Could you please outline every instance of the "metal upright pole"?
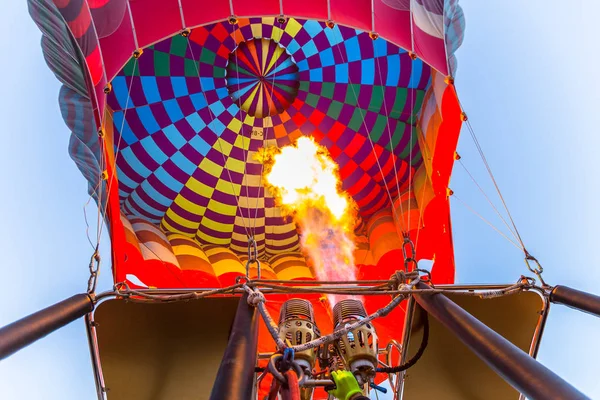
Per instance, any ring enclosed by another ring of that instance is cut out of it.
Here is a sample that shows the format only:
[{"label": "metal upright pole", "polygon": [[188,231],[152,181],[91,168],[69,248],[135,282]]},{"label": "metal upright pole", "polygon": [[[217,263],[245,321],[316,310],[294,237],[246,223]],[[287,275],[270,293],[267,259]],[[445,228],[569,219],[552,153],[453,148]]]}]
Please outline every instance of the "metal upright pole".
[{"label": "metal upright pole", "polygon": [[43,337],[92,311],[94,307],[93,301],[88,294],[78,294],[71,297],[10,324],[0,329],[0,360],[5,358]]},{"label": "metal upright pole", "polygon": [[247,304],[248,294],[244,293],[240,299],[232,327],[227,347],[219,368],[211,394],[210,400],[249,400],[253,398],[254,388],[254,371],[257,360],[258,330],[258,314],[255,308]]},{"label": "metal upright pole", "polygon": [[[570,400],[589,399],[586,396],[503,337],[475,318],[442,294],[433,294],[415,293],[414,298],[429,314],[435,318],[450,331],[509,384],[530,399],[537,400]],[[427,285],[420,283],[418,289],[428,289]]]},{"label": "metal upright pole", "polygon": [[593,315],[599,317],[600,317],[600,296],[578,290],[566,286],[558,285],[551,291],[550,297],[550,301],[554,303],[562,304]]}]

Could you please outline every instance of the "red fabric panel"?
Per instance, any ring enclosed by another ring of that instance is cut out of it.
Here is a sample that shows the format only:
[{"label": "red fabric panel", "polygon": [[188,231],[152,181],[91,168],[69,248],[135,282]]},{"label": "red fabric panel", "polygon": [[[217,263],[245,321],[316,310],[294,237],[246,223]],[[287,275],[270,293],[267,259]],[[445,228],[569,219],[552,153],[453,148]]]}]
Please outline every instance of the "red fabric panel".
[{"label": "red fabric panel", "polygon": [[375,0],[374,4],[375,10],[375,32],[385,39],[408,51],[412,51],[410,23],[410,13],[407,11],[397,10],[385,5],[381,0]]},{"label": "red fabric panel", "polygon": [[328,20],[327,0],[304,0],[300,1],[296,0],[283,0],[283,5],[284,15],[291,16],[295,16],[310,19]]},{"label": "red fabric panel", "polygon": [[130,6],[133,17],[135,30],[139,47],[145,47],[164,38],[169,37],[183,29],[180,15],[179,4],[177,0],[130,0]]},{"label": "red fabric panel", "polygon": [[106,71],[107,79],[110,82],[122,68],[135,51],[135,46],[129,13],[127,10],[121,24],[113,34],[100,40],[100,46],[103,51],[103,59]]},{"label": "red fabric panel", "polygon": [[250,1],[246,0],[232,0],[234,14],[239,17],[253,16],[257,16],[280,15],[280,9],[279,0],[254,0]]},{"label": "red fabric panel", "polygon": [[430,35],[419,28],[413,21],[413,29],[415,52],[418,56],[434,68],[443,74],[448,75],[444,40]]},{"label": "red fabric panel", "polygon": [[193,27],[215,21],[224,19],[231,14],[228,1],[200,0],[181,0],[181,2],[184,14],[185,23],[187,27]]},{"label": "red fabric panel", "polygon": [[330,3],[332,20],[339,24],[361,29],[368,32],[372,30],[371,0],[331,0]]},{"label": "red fabric panel", "polygon": [[454,86],[448,85],[444,92],[440,105],[442,116],[442,122],[439,128],[432,164],[433,173],[432,176],[432,182],[436,195],[444,194],[449,183],[454,161],[453,155],[456,149],[462,124],[461,115],[461,109],[459,104]]}]

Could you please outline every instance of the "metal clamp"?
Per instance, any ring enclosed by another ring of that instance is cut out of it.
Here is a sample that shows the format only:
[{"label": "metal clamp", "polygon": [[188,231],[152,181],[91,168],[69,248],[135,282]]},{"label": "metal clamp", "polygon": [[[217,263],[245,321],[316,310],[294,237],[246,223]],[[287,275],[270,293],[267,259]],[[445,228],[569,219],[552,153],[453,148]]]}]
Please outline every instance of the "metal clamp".
[{"label": "metal clamp", "polygon": [[257,279],[261,279],[261,269],[260,262],[258,259],[258,249],[257,244],[253,236],[248,237],[248,259],[246,265],[246,275],[249,279],[250,275],[250,267],[253,263],[257,265]]},{"label": "metal clamp", "polygon": [[539,261],[526,250],[524,250],[525,254],[525,262],[527,267],[529,271],[535,274],[538,278],[543,287],[548,287],[548,286],[542,277],[543,269]]},{"label": "metal clamp", "polygon": [[98,248],[97,244],[95,250],[90,258],[89,269],[90,275],[88,281],[87,289],[87,293],[91,295],[95,294],[96,287],[97,283],[97,278],[99,273],[100,267],[100,263],[101,259]]},{"label": "metal clamp", "polygon": [[[416,259],[416,250],[414,244],[410,238],[409,233],[404,233],[403,236],[404,240],[402,246],[402,255],[403,253],[405,271],[409,273],[409,264],[413,264],[414,268],[412,269],[417,269],[418,265]],[[409,251],[410,253],[407,252],[407,246]]]},{"label": "metal clamp", "polygon": [[[271,357],[267,366],[268,371],[272,374],[275,379],[284,384],[286,384],[287,380],[281,371],[282,366],[281,364],[285,363],[284,355],[280,354],[276,354]],[[301,366],[297,363],[293,359],[289,364],[289,368],[293,369],[297,374],[300,385],[302,385],[306,379],[304,372]],[[293,358],[293,351],[292,353],[291,353]]]}]

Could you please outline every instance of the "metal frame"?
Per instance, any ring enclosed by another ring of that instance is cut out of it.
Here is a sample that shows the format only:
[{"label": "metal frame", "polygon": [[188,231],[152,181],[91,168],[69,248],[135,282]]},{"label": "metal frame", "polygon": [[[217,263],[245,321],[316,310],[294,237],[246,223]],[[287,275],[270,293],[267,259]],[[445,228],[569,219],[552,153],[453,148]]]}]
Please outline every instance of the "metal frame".
[{"label": "metal frame", "polygon": [[[542,300],[543,304],[530,347],[529,355],[536,360],[550,308],[550,303],[547,292],[544,288],[537,286],[532,286],[529,288],[524,288],[523,291],[531,291],[537,293]],[[410,333],[413,320],[416,300],[411,296],[408,301],[404,327],[403,329],[402,342],[401,364],[407,361],[410,338]],[[436,285],[436,288],[455,291],[473,291],[473,292],[507,288],[510,285]],[[398,400],[403,399],[404,393],[404,389],[405,375],[407,371],[402,371],[396,383],[396,389],[398,393]],[[520,394],[519,400],[524,400],[525,396]]]},{"label": "metal frame", "polygon": [[[95,311],[86,315],[85,320],[92,364],[97,391],[98,400],[106,400],[106,394],[95,328],[94,315]],[[547,293],[542,287],[530,286],[522,290],[533,291],[539,295],[543,302],[543,307],[534,334],[530,348],[529,355],[536,358],[538,352],[550,305]],[[359,281],[340,284],[322,284],[318,282],[286,281],[295,286],[286,286],[286,293],[293,294],[307,294],[300,290],[295,291],[294,288],[303,288],[307,287],[323,289],[356,289],[357,285],[363,288],[374,288],[373,284],[380,282],[372,280],[368,286]],[[408,347],[410,337],[410,328],[414,314],[414,299],[412,295],[408,300],[408,305],[402,337],[401,363],[406,362]],[[434,288],[453,291],[467,291],[474,292],[505,289],[512,285],[506,284],[484,285],[446,285],[436,285]],[[140,289],[139,292],[150,294],[182,294],[196,292],[201,293],[216,290],[212,288],[199,288],[197,289]],[[113,291],[100,293],[96,298],[97,304],[110,298],[119,298],[118,292]],[[402,399],[403,393],[405,370],[399,374],[396,388],[400,391],[398,399]],[[261,288],[261,292],[267,294],[277,292],[269,288]],[[237,288],[234,292],[234,296],[240,296],[246,291]],[[151,300],[145,299],[139,301],[150,302],[160,302]],[[267,357],[267,354],[258,354],[259,358]],[[390,295],[385,291],[381,290],[381,295]],[[370,296],[376,294],[366,294],[363,296]],[[383,280],[379,283],[390,282]],[[129,299],[125,301],[138,301]]]}]

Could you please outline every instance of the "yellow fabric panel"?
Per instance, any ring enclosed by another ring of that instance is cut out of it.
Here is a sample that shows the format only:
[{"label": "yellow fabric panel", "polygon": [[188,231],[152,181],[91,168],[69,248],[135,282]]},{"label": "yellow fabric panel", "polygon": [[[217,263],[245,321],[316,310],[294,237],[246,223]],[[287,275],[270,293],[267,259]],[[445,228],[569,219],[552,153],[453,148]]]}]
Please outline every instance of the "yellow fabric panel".
[{"label": "yellow fabric panel", "polygon": [[284,269],[277,273],[277,278],[281,280],[305,279],[314,279],[312,272],[307,266],[295,266],[297,267],[292,267]]},{"label": "yellow fabric panel", "polygon": [[200,246],[194,239],[184,235],[176,233],[167,233],[167,237],[171,244],[173,251],[176,256],[183,255],[187,255],[196,257],[204,260],[209,263],[210,263],[208,256],[205,253]]},{"label": "yellow fabric panel", "polygon": [[[199,223],[197,222],[191,221],[181,216],[169,208],[165,215],[174,221],[181,225],[194,230],[198,228]],[[203,215],[207,207],[199,206],[194,206],[197,212],[183,206],[182,203],[191,203],[184,198],[179,194],[175,201],[175,202],[183,208],[197,215]],[[162,219],[161,224],[169,231],[178,231],[168,223],[166,218]]]},{"label": "yellow fabric panel", "polygon": [[262,23],[254,23],[256,24],[251,24],[251,28],[252,32],[254,38],[259,38],[263,37],[262,29],[263,25]]},{"label": "yellow fabric panel", "polygon": [[[225,155],[229,155],[233,146],[233,145],[226,141],[220,137],[221,138],[218,138],[216,143],[212,146],[216,149],[220,152]],[[234,119],[230,125],[228,127],[233,130],[231,126],[233,123],[233,121],[238,121]],[[238,123],[239,125],[239,120]]]},{"label": "yellow fabric panel", "polygon": [[238,160],[232,157],[229,157],[226,162],[225,167],[230,170],[238,173],[243,174],[245,171],[245,162],[241,160]]},{"label": "yellow fabric panel", "polygon": [[229,248],[218,246],[205,246],[204,250],[208,257],[212,265],[216,275],[217,276],[232,272],[245,275],[245,263],[242,263],[236,254],[234,254]]},{"label": "yellow fabric panel", "polygon": [[294,18],[289,18],[285,27],[285,32],[289,34],[290,36],[294,37],[302,28],[301,24],[295,19]]},{"label": "yellow fabric panel", "polygon": [[224,238],[217,238],[200,231],[197,232],[197,237],[203,241],[209,243],[222,246],[228,246],[230,242],[230,239]]}]

